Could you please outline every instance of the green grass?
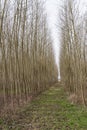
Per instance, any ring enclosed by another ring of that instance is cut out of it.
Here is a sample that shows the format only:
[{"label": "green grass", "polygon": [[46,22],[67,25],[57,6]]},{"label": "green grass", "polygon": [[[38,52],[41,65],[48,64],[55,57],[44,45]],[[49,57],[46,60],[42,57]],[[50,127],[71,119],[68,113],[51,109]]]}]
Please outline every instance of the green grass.
[{"label": "green grass", "polygon": [[70,104],[67,100],[66,95],[63,89],[64,88],[62,88],[53,87],[48,90],[44,92],[34,100],[28,105],[23,108],[20,109],[16,114],[11,117],[3,118],[5,119],[0,119],[0,124],[2,129],[0,129],[1,130],[87,130],[87,108],[83,108],[83,107]]}]

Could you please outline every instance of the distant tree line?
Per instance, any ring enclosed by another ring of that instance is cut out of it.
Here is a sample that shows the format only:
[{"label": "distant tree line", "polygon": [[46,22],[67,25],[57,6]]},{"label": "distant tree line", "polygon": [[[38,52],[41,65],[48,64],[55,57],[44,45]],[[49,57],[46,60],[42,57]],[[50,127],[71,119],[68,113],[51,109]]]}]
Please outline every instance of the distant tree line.
[{"label": "distant tree line", "polygon": [[64,83],[64,85],[66,89],[69,93],[70,95],[73,94],[76,96],[75,101],[76,103],[80,103],[84,105],[87,105],[87,10],[84,15],[83,13],[81,16],[81,10],[79,10],[79,3],[75,0],[65,0],[60,12],[60,16],[61,24],[60,26],[61,30],[61,49],[60,60],[60,64],[61,70],[60,68],[61,74],[61,79]]},{"label": "distant tree line", "polygon": [[54,83],[57,81],[58,74],[57,73],[57,66],[56,66],[54,54],[52,45],[52,41],[50,31],[48,28],[46,12],[45,9],[44,4],[45,3],[40,0],[15,0],[12,2],[8,0],[4,0],[4,1],[0,0],[0,107],[7,106],[8,106],[9,102],[12,106],[15,106],[15,103],[19,105],[24,103],[24,101],[28,101],[29,100],[31,95],[35,95],[43,91],[49,87]]}]

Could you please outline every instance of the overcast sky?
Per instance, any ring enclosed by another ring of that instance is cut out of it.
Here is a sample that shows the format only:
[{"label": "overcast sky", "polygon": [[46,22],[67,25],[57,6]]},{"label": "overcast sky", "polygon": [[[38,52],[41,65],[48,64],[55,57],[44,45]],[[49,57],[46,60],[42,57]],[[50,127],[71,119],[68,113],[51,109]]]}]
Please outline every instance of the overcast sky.
[{"label": "overcast sky", "polygon": [[[60,44],[61,44],[59,40],[59,34],[57,29],[58,21],[59,23],[58,18],[59,13],[58,15],[60,7],[62,4],[62,0],[46,0],[46,6],[48,18],[49,28],[50,26],[51,30],[54,41],[53,46],[54,44],[54,48],[56,60],[58,67],[59,69],[59,60],[60,48]],[[86,11],[84,10],[87,10],[87,0],[79,0],[80,2],[80,9],[81,13]]]},{"label": "overcast sky", "polygon": [[[46,0],[46,4],[47,14],[48,18],[47,16],[48,20],[49,26],[51,29],[52,34],[54,42],[54,46],[56,55],[56,60],[58,63],[58,57],[59,53],[58,53],[59,51],[58,38],[57,34],[58,36],[57,31],[57,25],[58,11],[58,7],[60,3],[58,1],[58,0],[50,0]],[[60,0],[59,0],[59,1],[62,1]]]}]

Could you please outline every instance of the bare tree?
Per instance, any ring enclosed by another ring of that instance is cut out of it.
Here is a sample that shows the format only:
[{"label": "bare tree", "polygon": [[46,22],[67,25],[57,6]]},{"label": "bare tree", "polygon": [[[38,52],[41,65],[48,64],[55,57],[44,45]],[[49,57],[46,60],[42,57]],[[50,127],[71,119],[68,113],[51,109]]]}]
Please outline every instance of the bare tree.
[{"label": "bare tree", "polygon": [[60,16],[62,24],[61,25],[61,44],[62,42],[61,49],[60,63],[61,65],[61,75],[63,82],[64,82],[67,89],[70,93],[71,94],[73,94],[77,96],[78,97],[74,99],[78,100],[74,102],[83,103],[81,104],[86,105],[85,96],[84,91],[85,91],[84,87],[86,75],[84,75],[86,72],[85,68],[86,63],[85,52],[85,47],[84,42],[86,35],[86,33],[82,33],[85,31],[82,26],[83,19],[82,22],[80,17],[79,10],[79,5],[77,5],[76,1],[70,0],[68,0],[64,2],[64,6],[61,11],[61,15]]},{"label": "bare tree", "polygon": [[2,106],[6,105],[6,109],[10,103],[12,107],[16,105],[20,105],[20,104],[28,101],[32,97],[51,86],[51,85],[57,81],[57,66],[56,66],[54,54],[52,45],[52,41],[49,30],[45,11],[45,7],[44,3],[40,0],[35,0],[31,1],[25,0],[14,0],[11,4],[9,0],[5,0],[3,5],[0,0],[0,102]]}]

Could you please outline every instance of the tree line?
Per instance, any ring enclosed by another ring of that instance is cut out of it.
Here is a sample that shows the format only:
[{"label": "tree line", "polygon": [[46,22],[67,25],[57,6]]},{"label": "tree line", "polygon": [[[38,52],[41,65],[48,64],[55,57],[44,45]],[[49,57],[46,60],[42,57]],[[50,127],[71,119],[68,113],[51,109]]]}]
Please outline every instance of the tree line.
[{"label": "tree line", "polygon": [[87,12],[86,10],[84,14],[81,14],[81,8],[79,11],[80,5],[77,1],[73,0],[65,0],[60,12],[60,17],[61,25],[60,23],[61,41],[61,49],[60,60],[60,64],[61,70],[60,68],[61,74],[61,78],[67,91],[69,92],[69,95],[73,95],[72,94],[76,97],[74,98],[76,103],[80,103],[84,105],[84,106],[87,105]]},{"label": "tree line", "polygon": [[3,0],[5,1],[0,0],[0,108],[4,106],[6,107],[10,104],[13,106],[22,104],[30,99],[30,97],[35,95],[43,91],[49,87],[54,83],[57,81],[58,74],[57,73],[57,66],[56,66],[54,54],[52,44],[52,40],[49,28],[48,27],[47,18],[44,4],[45,3],[40,0],[15,0],[12,2],[9,0]]}]

